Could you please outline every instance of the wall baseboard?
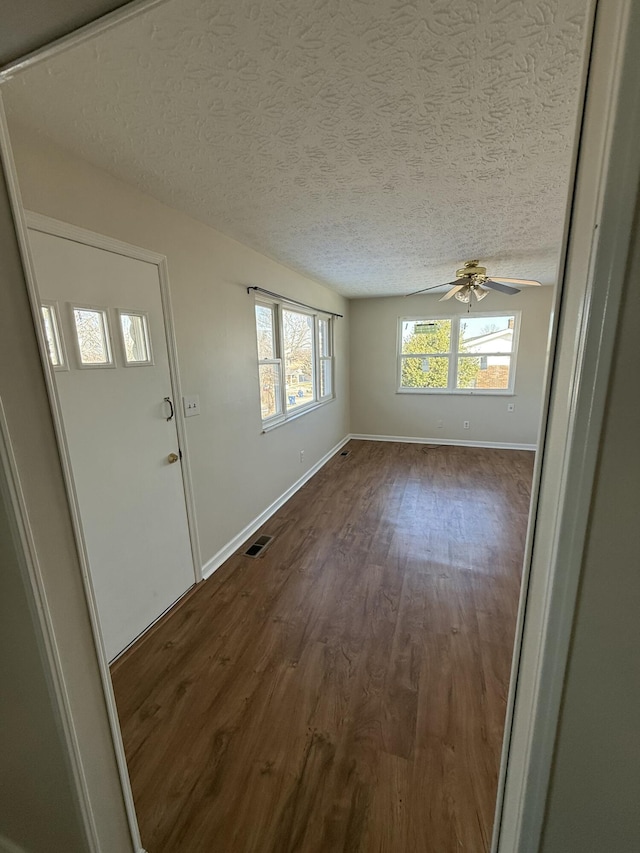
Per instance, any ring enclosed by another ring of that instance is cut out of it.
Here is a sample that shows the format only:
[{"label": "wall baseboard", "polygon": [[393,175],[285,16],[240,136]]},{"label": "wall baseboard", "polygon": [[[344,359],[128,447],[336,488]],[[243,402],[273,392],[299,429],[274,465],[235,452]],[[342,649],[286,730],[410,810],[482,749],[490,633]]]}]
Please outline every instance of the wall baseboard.
[{"label": "wall baseboard", "polygon": [[417,437],[361,434],[351,434],[348,438],[359,440],[425,444],[434,445],[444,445],[486,448],[537,451],[537,444],[531,444],[504,442],[499,442],[476,440],[462,440],[426,437]]},{"label": "wall baseboard", "polygon": [[312,477],[351,439],[352,435],[347,435],[317,462],[298,480],[234,537],[203,565],[202,572],[203,581],[209,577],[249,538],[280,508]]}]

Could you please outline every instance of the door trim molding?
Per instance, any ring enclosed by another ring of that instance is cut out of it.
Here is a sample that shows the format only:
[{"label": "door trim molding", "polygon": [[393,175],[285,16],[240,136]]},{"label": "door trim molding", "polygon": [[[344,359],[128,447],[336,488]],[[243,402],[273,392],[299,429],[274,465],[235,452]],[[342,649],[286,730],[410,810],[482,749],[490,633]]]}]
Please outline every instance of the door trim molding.
[{"label": "door trim molding", "polygon": [[179,445],[182,451],[181,468],[194,573],[194,582],[198,583],[203,578],[192,471],[191,471],[187,432],[183,408],[181,404],[182,392],[172,307],[167,256],[47,216],[26,209],[24,213],[27,229],[56,236],[154,265],[158,271],[171,385],[174,402],[175,419]]}]

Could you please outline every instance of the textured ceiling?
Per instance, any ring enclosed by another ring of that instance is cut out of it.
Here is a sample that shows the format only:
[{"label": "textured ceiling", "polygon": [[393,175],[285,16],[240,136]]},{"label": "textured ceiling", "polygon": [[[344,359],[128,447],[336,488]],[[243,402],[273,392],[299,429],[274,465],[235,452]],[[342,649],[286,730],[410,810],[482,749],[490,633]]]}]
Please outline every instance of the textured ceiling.
[{"label": "textured ceiling", "polygon": [[451,279],[459,262],[478,256],[495,275],[537,278],[552,284],[560,248],[576,119],[587,0],[229,0],[169,0],[130,22],[26,72],[7,84],[8,113],[90,162],[270,256],[353,297],[403,293]]}]

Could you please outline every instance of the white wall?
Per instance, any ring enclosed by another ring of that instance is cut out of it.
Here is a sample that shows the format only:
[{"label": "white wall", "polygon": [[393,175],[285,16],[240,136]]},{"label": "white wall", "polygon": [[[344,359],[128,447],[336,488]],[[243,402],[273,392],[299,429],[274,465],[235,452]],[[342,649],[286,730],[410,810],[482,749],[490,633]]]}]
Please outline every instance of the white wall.
[{"label": "white wall", "polygon": [[[515,389],[515,397],[495,396],[428,394],[397,394],[397,330],[399,317],[433,317],[467,313],[466,306],[453,299],[445,303],[439,301],[441,295],[352,300],[351,305],[351,427],[354,434],[396,436],[534,445],[537,441],[553,288],[526,288],[513,297],[492,292],[480,305],[478,311],[504,311],[517,309],[522,311]],[[507,413],[507,402],[515,402],[515,412]],[[470,420],[470,430],[463,429],[464,420]],[[443,428],[436,427],[439,420],[443,420]]]},{"label": "white wall", "polygon": [[[183,393],[200,395],[202,415],[186,421],[203,562],[204,564],[349,432],[348,344],[348,318],[336,320],[336,400],[265,434],[261,431],[253,297],[246,294],[246,285],[258,285],[322,308],[348,314],[348,302],[330,290],[140,192],[83,161],[78,160],[34,134],[12,127],[12,141],[25,208],[167,255]],[[299,462],[299,450],[305,450],[305,465]]]}]

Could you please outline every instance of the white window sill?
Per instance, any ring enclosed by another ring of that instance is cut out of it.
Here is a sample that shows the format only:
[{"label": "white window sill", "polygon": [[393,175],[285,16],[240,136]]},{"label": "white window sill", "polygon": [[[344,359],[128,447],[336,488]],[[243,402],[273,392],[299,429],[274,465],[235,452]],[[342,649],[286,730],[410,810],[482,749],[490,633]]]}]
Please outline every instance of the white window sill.
[{"label": "white window sill", "polygon": [[492,396],[509,397],[516,397],[515,391],[510,390],[501,390],[459,389],[451,390],[447,389],[415,388],[417,389],[402,388],[396,390],[396,394],[421,395],[467,396],[486,397]]},{"label": "white window sill", "polygon": [[288,414],[283,418],[273,423],[263,424],[262,433],[266,433],[300,418],[307,414],[335,401],[335,395],[333,397],[308,405],[301,409]]}]

